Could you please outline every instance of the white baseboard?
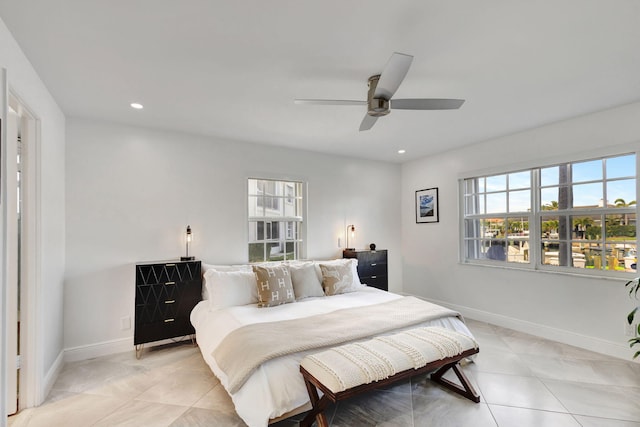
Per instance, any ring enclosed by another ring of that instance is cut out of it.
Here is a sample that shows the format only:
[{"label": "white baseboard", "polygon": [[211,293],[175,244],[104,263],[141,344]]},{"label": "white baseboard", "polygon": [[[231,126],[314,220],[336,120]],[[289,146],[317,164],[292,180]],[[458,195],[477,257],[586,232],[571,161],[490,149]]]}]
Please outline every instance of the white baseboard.
[{"label": "white baseboard", "polygon": [[61,351],[49,370],[48,370],[43,379],[41,386],[38,391],[38,395],[36,397],[36,407],[43,403],[46,398],[53,387],[64,365],[64,351],[65,350]]},{"label": "white baseboard", "polygon": [[[133,337],[119,339],[69,348],[64,350],[64,363],[85,360],[97,357],[106,356],[113,354],[121,353],[130,351],[133,354],[135,347],[133,343]],[[177,340],[185,340],[190,339],[190,335],[179,339],[168,339],[145,344],[145,347],[149,347],[173,343]]]},{"label": "white baseboard", "polygon": [[64,359],[65,363],[83,360],[129,351],[134,351],[133,337],[119,339],[97,343],[64,349]]},{"label": "white baseboard", "polygon": [[[632,357],[633,353],[626,344],[602,339],[544,325],[531,322],[477,309],[432,299],[421,298],[431,302],[457,311],[465,317],[472,319],[489,323],[566,344],[629,361],[633,361]],[[634,361],[640,363],[640,359]]]}]

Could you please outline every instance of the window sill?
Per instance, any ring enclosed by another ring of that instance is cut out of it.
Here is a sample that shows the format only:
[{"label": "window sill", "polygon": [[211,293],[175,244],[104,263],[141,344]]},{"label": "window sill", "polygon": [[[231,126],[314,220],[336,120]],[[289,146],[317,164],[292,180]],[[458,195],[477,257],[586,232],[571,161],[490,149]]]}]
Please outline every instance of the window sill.
[{"label": "window sill", "polygon": [[463,266],[490,268],[495,268],[505,270],[511,270],[532,273],[539,273],[584,278],[591,279],[606,280],[618,282],[626,282],[640,276],[640,273],[626,273],[628,272],[613,274],[611,273],[599,272],[603,274],[584,274],[569,268],[565,269],[548,268],[540,267],[536,268],[532,266],[528,267],[510,264],[504,265],[503,264],[479,262],[462,261],[458,263]]}]

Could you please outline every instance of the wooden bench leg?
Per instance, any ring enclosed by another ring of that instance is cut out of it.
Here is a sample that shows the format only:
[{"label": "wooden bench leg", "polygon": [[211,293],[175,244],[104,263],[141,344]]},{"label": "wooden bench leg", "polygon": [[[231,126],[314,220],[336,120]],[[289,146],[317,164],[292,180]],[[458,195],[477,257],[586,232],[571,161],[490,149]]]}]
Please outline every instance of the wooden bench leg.
[{"label": "wooden bench leg", "polygon": [[[459,368],[458,361],[443,366],[430,376],[431,380],[458,394],[459,394],[477,403],[480,401],[480,397],[477,393],[464,373]],[[453,369],[462,386],[454,383],[442,377],[449,369]]]},{"label": "wooden bench leg", "polygon": [[300,427],[310,427],[313,423],[314,419],[317,421],[318,427],[330,427],[323,412],[330,400],[325,396],[320,399],[316,387],[305,378],[305,383],[310,399],[312,405],[312,409],[300,423]]}]

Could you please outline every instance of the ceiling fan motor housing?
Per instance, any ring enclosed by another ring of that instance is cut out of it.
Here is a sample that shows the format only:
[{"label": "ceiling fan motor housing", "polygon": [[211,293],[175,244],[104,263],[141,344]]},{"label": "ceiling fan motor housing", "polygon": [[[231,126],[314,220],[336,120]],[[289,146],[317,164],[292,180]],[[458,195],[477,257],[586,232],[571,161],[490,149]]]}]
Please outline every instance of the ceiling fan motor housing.
[{"label": "ceiling fan motor housing", "polygon": [[388,99],[380,98],[374,98],[374,94],[380,77],[380,75],[370,76],[368,83],[369,84],[368,97],[368,115],[376,117],[384,116],[390,113],[390,103]]}]

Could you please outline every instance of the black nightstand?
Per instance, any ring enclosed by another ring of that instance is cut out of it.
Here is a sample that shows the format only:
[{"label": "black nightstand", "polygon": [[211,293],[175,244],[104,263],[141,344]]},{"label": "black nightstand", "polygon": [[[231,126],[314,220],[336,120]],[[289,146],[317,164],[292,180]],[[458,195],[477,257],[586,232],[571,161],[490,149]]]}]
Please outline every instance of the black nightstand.
[{"label": "black nightstand", "polygon": [[343,253],[343,258],[356,258],[358,262],[357,270],[361,283],[387,291],[388,289],[387,250],[360,251],[346,250]]},{"label": "black nightstand", "polygon": [[202,284],[200,261],[168,261],[160,262],[141,263],[136,265],[135,327],[134,334],[134,344],[136,348],[136,354],[138,358],[142,349],[142,344],[165,339],[195,334],[195,330],[190,322],[190,313],[194,306],[201,300]]}]

